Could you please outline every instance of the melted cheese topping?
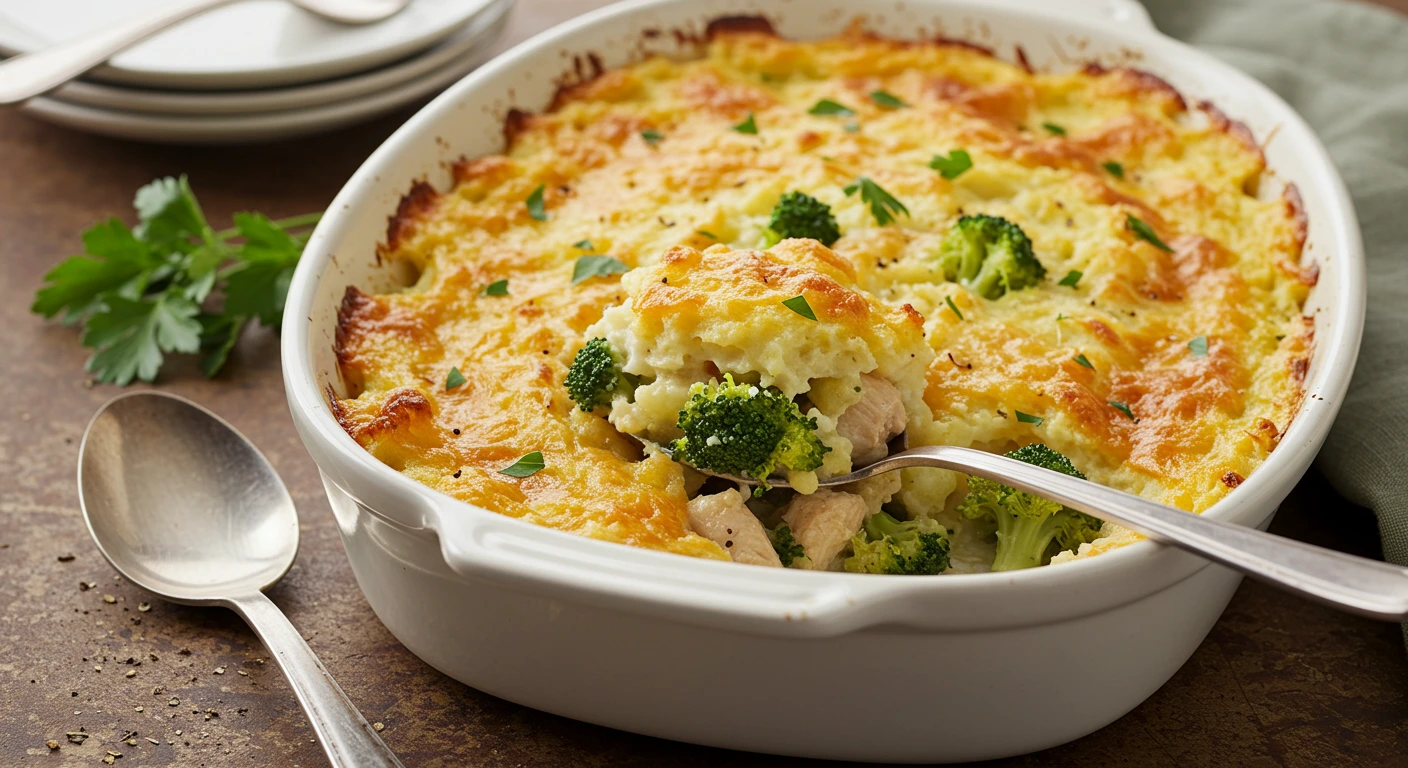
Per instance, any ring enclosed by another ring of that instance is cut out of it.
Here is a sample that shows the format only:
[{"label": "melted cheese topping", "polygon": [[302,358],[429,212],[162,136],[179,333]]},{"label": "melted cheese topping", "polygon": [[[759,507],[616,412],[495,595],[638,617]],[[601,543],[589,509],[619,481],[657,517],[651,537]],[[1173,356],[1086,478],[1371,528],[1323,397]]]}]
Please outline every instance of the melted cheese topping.
[{"label": "melted cheese topping", "polygon": [[[340,317],[337,351],[350,396],[334,403],[344,429],[379,459],[424,484],[488,509],[597,538],[692,555],[727,558],[719,546],[688,531],[684,475],[662,456],[646,457],[600,415],[581,413],[566,397],[561,383],[586,330],[627,297],[617,275],[571,283],[574,261],[586,253],[610,254],[632,267],[654,265],[680,245],[700,251],[720,242],[741,250],[765,248],[768,214],[783,193],[799,189],[831,205],[843,233],[827,266],[896,312],[920,316],[931,351],[921,395],[934,420],[911,440],[1003,450],[1041,440],[1065,454],[1094,481],[1197,512],[1216,502],[1262,462],[1298,407],[1310,348],[1310,326],[1299,311],[1315,272],[1298,266],[1306,228],[1293,190],[1265,195],[1264,160],[1246,130],[1209,107],[1191,111],[1170,86],[1129,69],[1035,74],[961,44],[888,42],[858,33],[802,44],[755,32],[717,33],[699,61],[651,59],[565,90],[545,115],[512,114],[508,152],[458,163],[453,187],[443,192],[418,184],[393,220],[380,256],[418,267],[419,281],[403,292],[372,297],[350,287]],[[933,260],[943,233],[965,212],[1003,216],[1023,227],[1049,274],[1043,284],[990,301],[944,281]],[[953,472],[907,470],[901,498],[912,511],[951,512],[962,483]],[[881,227],[865,202],[843,190],[865,175],[904,204],[909,213]],[[950,181],[928,166],[933,155],[968,151],[973,167]],[[547,468],[521,480],[497,471],[531,451],[542,451]],[[1166,251],[1128,228],[1130,215],[1149,224]],[[757,319],[742,301],[728,303],[738,329]],[[1087,555],[1133,537],[1112,527]],[[822,98],[842,104],[852,115],[811,114]],[[541,186],[546,220],[535,219],[525,201]],[[485,285],[507,279],[508,296],[483,295]],[[463,370],[466,384],[446,390],[450,368]],[[903,107],[876,103],[877,90],[899,98]],[[736,130],[751,116],[757,133]],[[1189,346],[1205,338],[1206,355]]]}]

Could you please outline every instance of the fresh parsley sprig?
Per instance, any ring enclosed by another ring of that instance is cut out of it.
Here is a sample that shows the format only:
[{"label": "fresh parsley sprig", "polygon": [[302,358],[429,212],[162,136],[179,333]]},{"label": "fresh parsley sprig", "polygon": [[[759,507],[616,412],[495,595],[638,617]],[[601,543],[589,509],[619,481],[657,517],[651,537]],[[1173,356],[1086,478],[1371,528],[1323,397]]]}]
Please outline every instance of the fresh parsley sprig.
[{"label": "fresh parsley sprig", "polygon": [[215,230],[207,220],[185,177],[159,179],[139,189],[134,199],[139,224],[130,229],[117,217],[95,224],[83,233],[84,254],[68,258],[47,272],[30,311],[83,329],[82,344],[94,350],[86,365],[96,381],[124,386],[134,380],[153,381],[169,353],[203,354],[199,367],[206,376],[214,376],[224,365],[243,328],[252,318],[271,328],[279,325],[292,273],[319,213],[274,221],[259,213],[235,213],[231,229]]}]

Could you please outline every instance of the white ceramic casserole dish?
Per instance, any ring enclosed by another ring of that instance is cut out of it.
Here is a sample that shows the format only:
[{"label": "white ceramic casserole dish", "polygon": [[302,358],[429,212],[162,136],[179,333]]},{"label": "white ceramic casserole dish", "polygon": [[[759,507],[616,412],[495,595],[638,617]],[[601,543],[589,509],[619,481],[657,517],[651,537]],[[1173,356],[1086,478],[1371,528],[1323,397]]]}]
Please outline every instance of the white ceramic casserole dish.
[{"label": "white ceramic casserole dish", "polygon": [[[942,34],[988,45],[1008,59],[1019,44],[1037,69],[1069,67],[1090,59],[1129,61],[1169,81],[1192,101],[1208,99],[1251,127],[1278,178],[1297,184],[1310,222],[1306,259],[1319,263],[1321,276],[1305,308],[1315,321],[1316,342],[1303,407],[1266,463],[1207,515],[1226,521],[1262,527],[1313,460],[1341,403],[1357,355],[1364,311],[1363,254],[1352,204],[1322,145],[1293,110],[1255,80],[1153,30],[1141,8],[1126,0],[968,2],[924,0],[880,4],[864,0],[637,0],[596,11],[538,36],[467,77],[421,111],[376,151],[341,191],[310,242],[290,289],[283,331],[284,374],[294,422],[321,471],[356,578],[380,620],[412,651],[439,670],[478,689],[537,709],[643,734],[736,749],[839,759],[924,762],[995,758],[1053,746],[1101,728],[1142,702],[1184,663],[1223,611],[1241,577],[1190,555],[1146,541],[1074,563],[1016,572],[930,577],[882,577],[744,567],[629,548],[543,528],[476,508],[424,487],[375,460],[342,431],[328,406],[327,391],[342,391],[332,346],[337,307],[347,285],[382,291],[396,284],[395,265],[379,264],[374,251],[398,202],[417,179],[448,187],[450,161],[502,150],[502,121],[510,106],[539,111],[550,101],[558,75],[595,53],[607,68],[628,64],[646,49],[685,55],[676,35],[646,35],[647,30],[702,32],[708,21],[728,15],[765,15],[783,37],[803,39],[837,34],[858,15],[878,34],[904,39]],[[900,665],[904,684],[888,685]]]}]

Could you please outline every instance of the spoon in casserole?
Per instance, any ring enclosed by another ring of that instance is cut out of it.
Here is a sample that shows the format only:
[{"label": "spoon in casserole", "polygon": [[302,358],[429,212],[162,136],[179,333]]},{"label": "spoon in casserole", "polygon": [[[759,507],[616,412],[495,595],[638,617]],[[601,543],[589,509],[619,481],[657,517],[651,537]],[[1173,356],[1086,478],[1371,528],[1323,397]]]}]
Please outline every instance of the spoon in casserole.
[{"label": "spoon in casserole", "polygon": [[262,590],[272,586],[292,566],[298,545],[298,521],[293,502],[275,470],[251,443],[217,416],[182,398],[155,392],[136,392],[110,400],[91,420],[80,447],[78,480],[81,506],[86,523],[101,552],[124,578],[167,600],[188,605],[217,605],[233,609],[256,631],[287,678],[334,768],[397,768],[403,766],[341,690],[298,632]]},{"label": "spoon in casserole", "polygon": [[[974,449],[949,446],[924,446],[906,450],[906,436],[902,433],[891,442],[891,455],[844,475],[821,479],[819,487],[835,487],[904,468],[925,467],[948,469],[993,480],[1117,524],[1162,543],[1172,545],[1291,592],[1352,613],[1397,622],[1408,620],[1408,569],[1292,540],[1252,528],[1221,522],[1011,458]],[[755,487],[761,484],[757,479],[699,471]],[[767,477],[770,487],[790,487],[784,477]]]}]

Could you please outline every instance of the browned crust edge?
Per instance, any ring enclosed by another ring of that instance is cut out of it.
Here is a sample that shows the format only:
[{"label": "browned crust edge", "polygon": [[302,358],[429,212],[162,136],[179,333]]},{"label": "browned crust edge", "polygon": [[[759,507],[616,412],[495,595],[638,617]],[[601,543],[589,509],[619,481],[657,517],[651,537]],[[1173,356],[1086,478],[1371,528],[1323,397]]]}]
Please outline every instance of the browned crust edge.
[{"label": "browned crust edge", "polygon": [[394,214],[388,218],[385,245],[377,249],[378,264],[383,254],[396,250],[399,246],[402,237],[410,232],[416,219],[428,211],[441,195],[424,179],[415,181],[406,195],[402,197]]}]

